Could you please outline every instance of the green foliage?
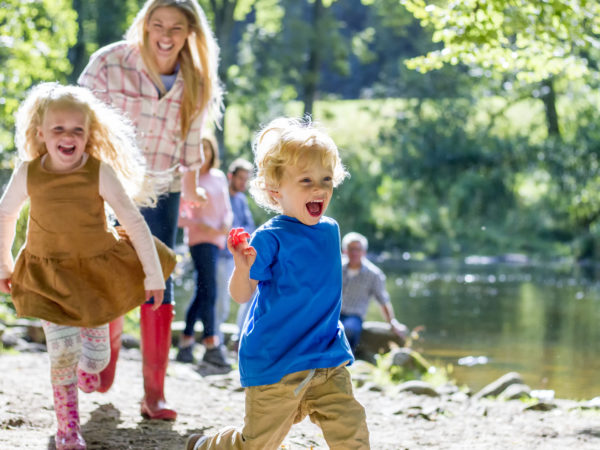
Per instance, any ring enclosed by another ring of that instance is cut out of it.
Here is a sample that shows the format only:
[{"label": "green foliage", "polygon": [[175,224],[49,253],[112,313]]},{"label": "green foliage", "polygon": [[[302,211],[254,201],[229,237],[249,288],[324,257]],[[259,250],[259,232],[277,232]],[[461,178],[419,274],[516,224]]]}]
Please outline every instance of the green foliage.
[{"label": "green foliage", "polygon": [[399,0],[425,27],[432,27],[434,41],[442,43],[444,47],[407,61],[408,66],[424,72],[439,68],[443,65],[460,63],[479,66],[499,72],[516,72],[518,78],[531,82],[540,81],[554,75],[564,75],[572,80],[588,74],[598,55],[598,33],[600,29],[600,4],[593,0],[575,0],[567,2],[538,0],[534,1],[518,0],[476,0],[428,2],[421,0]]},{"label": "green foliage", "polygon": [[[317,102],[316,111],[340,148],[343,160],[352,176],[335,191],[328,213],[338,219],[343,233],[356,229],[370,237],[373,251],[398,249],[435,256],[477,253],[523,252],[556,256],[567,254],[569,244],[582,226],[576,224],[571,207],[581,189],[594,175],[593,129],[598,121],[591,117],[582,121],[591,111],[574,102],[561,102],[568,130],[581,121],[589,124],[570,136],[579,149],[558,141],[551,149],[538,132],[544,125],[533,112],[539,104],[529,99],[513,105],[501,98],[488,98],[476,102],[468,99],[353,101]],[[568,179],[572,190],[561,187]],[[588,144],[581,145],[586,135]]]},{"label": "green foliage", "polygon": [[[423,373],[417,369],[398,366],[392,364],[392,353],[387,353],[382,355],[375,355],[376,363],[371,372],[367,372],[374,382],[383,386],[387,386],[401,383],[412,380],[422,380],[427,382],[436,387],[452,382],[451,376],[453,369],[451,365],[447,367],[438,367],[431,365],[423,360],[424,365],[429,367],[428,372]],[[423,358],[419,354],[417,357]]]},{"label": "green foliage", "polygon": [[[29,203],[27,202],[20,212],[19,218],[17,222],[15,233],[15,237],[12,248],[12,254],[15,259],[19,251],[23,246],[25,242],[27,225],[29,210]],[[16,316],[14,305],[10,300],[10,296],[5,294],[0,294],[0,322],[13,321]]]},{"label": "green foliage", "polygon": [[123,332],[140,339],[140,312],[139,308],[136,308],[124,315],[125,319],[123,327]]},{"label": "green foliage", "polygon": [[[600,248],[600,204],[595,193],[600,186],[597,175],[600,132],[597,108],[598,2],[579,0],[567,2],[478,0],[425,2],[421,0],[368,0],[322,1],[323,9],[316,12],[316,1],[276,0],[201,1],[221,46],[221,75],[226,85],[225,164],[237,155],[252,159],[251,142],[257,128],[279,114],[302,116],[307,85],[318,80],[313,116],[330,131],[352,176],[336,190],[328,213],[339,221],[342,233],[355,229],[370,237],[373,251],[400,249],[434,256],[476,252],[528,251],[593,257]],[[4,68],[0,80],[0,151],[5,169],[11,169],[13,115],[30,84],[45,80],[75,81],[92,50],[121,38],[143,0],[58,0],[0,1],[0,62]],[[560,138],[553,136],[547,122],[551,105],[561,116]],[[322,60],[316,71],[309,70],[308,63],[316,47]],[[258,224],[270,215],[252,205]],[[18,239],[22,241],[24,221],[19,221]]]},{"label": "green foliage", "polygon": [[255,5],[256,13],[256,26],[261,29],[270,34],[274,34],[280,32],[282,27],[282,23],[285,13],[284,7],[280,4],[280,0],[258,0]]},{"label": "green foliage", "polygon": [[12,133],[14,122],[14,115],[27,89],[36,82],[51,80],[64,80],[65,76],[70,70],[67,54],[68,50],[75,42],[77,28],[75,15],[68,0],[36,0],[24,2],[20,0],[2,0],[0,4],[0,65],[2,69],[0,80],[0,160],[3,167],[10,167],[8,152],[14,148]]},{"label": "green foliage", "polygon": [[29,202],[26,202],[20,212],[16,227],[16,233],[12,248],[12,252],[15,257],[18,252],[23,246],[25,242],[25,238],[27,227],[29,212]]},{"label": "green foliage", "polygon": [[554,210],[563,230],[571,230],[575,238],[574,255],[579,259],[600,257],[600,202],[597,197],[600,181],[598,173],[600,154],[600,115],[593,104],[589,104],[577,112],[577,120],[578,126],[574,132],[564,140],[546,140],[536,148],[541,167],[545,170],[549,179],[546,196],[546,206]]},{"label": "green foliage", "polygon": [[526,243],[513,240],[507,236],[550,234],[556,225],[551,211],[539,211],[540,201],[522,202],[514,188],[518,171],[528,172],[537,165],[537,154],[531,148],[527,136],[511,135],[495,136],[479,126],[471,126],[484,104],[461,101],[440,101],[421,104],[414,113],[407,112],[390,127],[382,130],[380,137],[380,147],[387,149],[382,156],[382,165],[388,168],[379,187],[380,201],[372,209],[372,216],[378,218],[377,227],[387,235],[387,242],[402,248],[417,248],[436,256],[486,251],[492,252],[523,251],[519,246]]},{"label": "green foliage", "polygon": [[0,294],[0,323],[12,323],[15,319],[15,311],[14,306],[10,300],[10,297],[6,294]]},{"label": "green foliage", "polygon": [[[316,73],[310,70],[308,62],[316,45],[320,56],[333,71],[344,74],[349,74],[348,58],[350,40],[342,36],[343,23],[335,18],[330,8],[325,8],[318,19],[318,27],[313,23],[312,12],[313,5],[308,2],[300,2],[289,0],[263,0],[255,3],[254,8],[256,14],[254,22],[246,22],[241,29],[241,37],[237,44],[237,52],[225,51],[229,55],[235,55],[235,59],[227,67],[227,101],[229,105],[235,104],[244,125],[255,131],[259,125],[282,113],[286,103],[302,97],[305,102],[306,86],[312,83],[317,83],[322,68]],[[245,140],[230,148],[228,143],[228,150],[234,154],[249,146],[249,140]]]},{"label": "green foliage", "polygon": [[135,16],[144,2],[143,0],[72,0],[73,8],[76,12],[79,28],[77,36],[77,42],[69,51],[69,59],[73,67],[68,81],[75,84],[79,75],[87,63],[90,55],[100,47],[122,39],[127,28],[132,22]]},{"label": "green foliage", "polygon": [[[477,100],[467,98],[430,99],[337,100],[316,102],[315,114],[337,143],[351,177],[336,189],[328,211],[340,224],[342,234],[355,229],[369,237],[373,251],[409,251],[414,254],[423,253],[429,257],[475,253],[492,254],[518,252],[550,256],[597,254],[600,244],[595,237],[600,230],[596,217],[599,205],[592,194],[597,170],[598,117],[592,102],[574,102],[566,98],[559,100],[560,111],[565,117],[565,140],[547,140],[540,102],[526,98],[517,103],[499,96]],[[252,138],[252,129],[244,130],[244,122],[236,118],[235,107],[228,112],[235,134],[228,137],[231,142]],[[300,115],[302,106],[293,101],[286,106],[285,115]],[[270,216],[256,207],[255,217],[260,224]],[[246,146],[244,156],[251,157]]]}]

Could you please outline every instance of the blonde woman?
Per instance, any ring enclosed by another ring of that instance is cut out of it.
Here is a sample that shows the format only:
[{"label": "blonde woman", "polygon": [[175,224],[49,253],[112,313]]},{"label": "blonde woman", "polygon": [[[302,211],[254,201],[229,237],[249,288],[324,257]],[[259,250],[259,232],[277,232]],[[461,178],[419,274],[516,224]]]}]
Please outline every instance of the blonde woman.
[{"label": "blonde woman", "polygon": [[[172,182],[155,207],[141,210],[152,233],[173,249],[175,243],[180,196],[191,203],[200,203],[206,200],[196,193],[195,186],[181,182],[181,173],[199,168],[203,162],[201,139],[204,123],[208,117],[217,122],[220,118],[222,94],[217,75],[218,48],[203,11],[195,0],[147,0],[126,34],[126,40],[109,45],[95,52],[78,80],[79,84],[89,87],[101,99],[124,112],[135,124],[139,143],[150,170],[172,174]],[[168,279],[163,305],[154,311],[150,302],[141,307],[141,328],[144,386],[145,393],[141,407],[141,414],[152,419],[174,420],[177,414],[165,401],[164,386],[171,335],[171,323],[173,316],[173,283]],[[100,392],[108,391],[113,382],[123,322],[122,318],[111,324],[111,363],[101,374]]]},{"label": "blonde woman", "polygon": [[[10,293],[19,316],[30,316],[42,319],[51,366],[51,377],[58,428],[55,439],[57,449],[85,449],[85,442],[80,432],[77,387],[87,393],[96,390],[99,384],[98,373],[110,362],[109,322],[154,296],[157,309],[164,298],[165,278],[151,234],[136,205],[152,204],[156,197],[144,179],[145,167],[135,144],[133,128],[117,113],[101,102],[87,89],[46,83],[35,87],[19,110],[16,129],[19,156],[24,161],[16,169],[0,202],[0,291]],[[30,205],[26,244],[13,265],[11,250],[19,211],[28,197]],[[106,223],[105,202],[109,203],[131,240],[119,239]],[[167,276],[175,265],[175,255],[163,246],[171,256],[164,268]]]}]

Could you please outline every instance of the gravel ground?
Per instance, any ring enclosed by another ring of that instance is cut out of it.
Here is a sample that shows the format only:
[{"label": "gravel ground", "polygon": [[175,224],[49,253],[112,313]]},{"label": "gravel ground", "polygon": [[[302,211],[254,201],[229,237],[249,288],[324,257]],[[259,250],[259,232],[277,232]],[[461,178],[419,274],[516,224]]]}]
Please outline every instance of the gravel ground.
[{"label": "gravel ground", "polygon": [[[527,405],[520,401],[475,400],[460,392],[433,397],[398,392],[397,387],[385,389],[368,383],[356,389],[356,396],[366,408],[372,449],[600,449],[600,413],[597,409],[585,410],[576,401],[556,400],[554,409],[545,412],[524,410]],[[183,449],[186,437],[195,431],[210,434],[227,425],[239,426],[243,423],[244,397],[236,371],[223,375],[209,375],[193,366],[170,362],[166,388],[168,400],[180,414],[176,422],[146,421],[139,415],[139,401],[142,395],[141,365],[139,350],[122,350],[114,387],[107,393],[79,394],[83,433],[90,449]],[[0,354],[0,449],[54,449],[55,422],[49,380],[49,365],[46,353],[5,354]],[[281,447],[287,449],[327,449],[319,428],[307,419],[292,429]]]}]

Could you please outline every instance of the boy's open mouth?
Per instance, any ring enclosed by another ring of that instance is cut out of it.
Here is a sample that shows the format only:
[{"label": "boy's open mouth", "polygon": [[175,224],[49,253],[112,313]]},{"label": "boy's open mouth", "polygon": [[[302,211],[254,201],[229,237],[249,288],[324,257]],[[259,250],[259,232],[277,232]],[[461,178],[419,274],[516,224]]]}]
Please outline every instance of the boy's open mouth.
[{"label": "boy's open mouth", "polygon": [[311,201],[313,202],[307,202],[306,207],[308,211],[311,216],[316,217],[320,216],[322,214],[323,206],[323,201]]},{"label": "boy's open mouth", "polygon": [[58,148],[60,152],[66,155],[71,155],[73,154],[75,150],[75,146],[73,145],[69,146],[59,145]]}]

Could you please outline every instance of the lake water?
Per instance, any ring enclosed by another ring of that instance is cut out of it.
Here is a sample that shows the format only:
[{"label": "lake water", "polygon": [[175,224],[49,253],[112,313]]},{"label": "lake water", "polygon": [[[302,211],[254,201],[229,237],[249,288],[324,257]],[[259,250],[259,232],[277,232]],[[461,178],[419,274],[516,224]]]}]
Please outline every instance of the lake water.
[{"label": "lake water", "polygon": [[[596,282],[598,269],[567,265],[485,264],[485,259],[473,264],[453,261],[439,262],[421,262],[381,263],[388,277],[387,286],[392,298],[397,318],[411,328],[421,325],[426,328],[412,346],[437,366],[453,365],[452,375],[459,384],[465,384],[475,391],[510,371],[517,371],[532,389],[552,389],[558,398],[589,399],[600,395],[600,284]],[[368,319],[381,320],[379,309],[372,301]]]},{"label": "lake water", "polygon": [[[486,260],[479,260],[480,265],[454,261],[430,262],[403,261],[378,263],[386,272],[388,289],[392,298],[397,318],[411,328],[422,326],[426,328],[412,346],[438,367],[452,365],[452,375],[459,385],[464,384],[476,391],[509,371],[517,371],[532,389],[552,389],[560,398],[589,399],[600,395],[600,282],[600,269],[558,264],[537,265],[517,264],[480,264]],[[176,289],[177,307],[177,320],[183,320],[186,307],[194,287],[192,274],[180,278]],[[366,320],[382,320],[379,306],[372,300]],[[229,321],[234,323],[237,304],[233,302]]]}]

